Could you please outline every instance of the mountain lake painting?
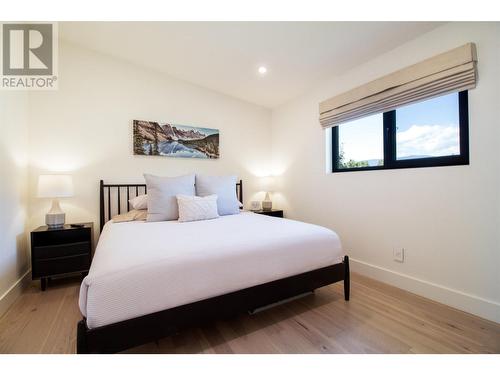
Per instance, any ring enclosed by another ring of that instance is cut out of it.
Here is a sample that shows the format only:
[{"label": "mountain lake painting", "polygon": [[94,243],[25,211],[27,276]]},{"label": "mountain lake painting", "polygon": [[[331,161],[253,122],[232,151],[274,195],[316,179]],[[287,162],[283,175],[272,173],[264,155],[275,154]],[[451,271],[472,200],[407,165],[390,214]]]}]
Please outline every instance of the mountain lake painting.
[{"label": "mountain lake painting", "polygon": [[214,129],[148,121],[133,120],[133,146],[135,155],[151,155],[190,158],[219,158],[219,133],[218,129]]}]

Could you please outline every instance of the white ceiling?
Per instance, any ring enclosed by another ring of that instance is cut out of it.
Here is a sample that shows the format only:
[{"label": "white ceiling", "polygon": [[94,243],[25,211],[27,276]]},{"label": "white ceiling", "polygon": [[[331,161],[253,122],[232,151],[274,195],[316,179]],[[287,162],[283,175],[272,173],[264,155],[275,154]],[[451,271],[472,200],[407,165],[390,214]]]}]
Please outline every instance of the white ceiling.
[{"label": "white ceiling", "polygon": [[[222,93],[270,108],[277,106],[299,95],[321,80],[340,73],[394,48],[442,24],[435,22],[63,22],[58,26],[61,38],[94,50],[120,58]],[[269,72],[263,77],[256,72],[260,65],[266,66]]]}]

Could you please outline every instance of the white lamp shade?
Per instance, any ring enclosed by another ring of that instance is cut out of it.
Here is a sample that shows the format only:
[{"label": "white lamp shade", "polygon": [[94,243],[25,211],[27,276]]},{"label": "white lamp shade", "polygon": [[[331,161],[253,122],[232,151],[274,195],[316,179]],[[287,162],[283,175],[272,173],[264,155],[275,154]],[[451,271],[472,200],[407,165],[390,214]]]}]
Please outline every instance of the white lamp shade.
[{"label": "white lamp shade", "polygon": [[69,197],[73,196],[73,183],[71,175],[40,175],[38,182],[38,188],[37,190],[39,198],[56,198]]},{"label": "white lamp shade", "polygon": [[261,177],[261,191],[268,192],[273,192],[274,190],[274,177],[272,176],[264,176],[266,177]]}]

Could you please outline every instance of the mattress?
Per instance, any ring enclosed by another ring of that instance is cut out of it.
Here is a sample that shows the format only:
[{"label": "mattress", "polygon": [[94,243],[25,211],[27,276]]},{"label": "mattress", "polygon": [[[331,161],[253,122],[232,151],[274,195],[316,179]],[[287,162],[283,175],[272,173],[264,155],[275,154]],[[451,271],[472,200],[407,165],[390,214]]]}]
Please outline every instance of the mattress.
[{"label": "mattress", "polygon": [[336,233],[326,228],[297,221],[266,216],[248,212],[225,216],[212,220],[193,222],[132,222],[118,223],[108,222],[104,227],[99,240],[89,273],[83,280],[80,291],[79,304],[81,312],[87,319],[87,325],[90,329],[213,297],[342,262],[343,254],[339,238]]}]

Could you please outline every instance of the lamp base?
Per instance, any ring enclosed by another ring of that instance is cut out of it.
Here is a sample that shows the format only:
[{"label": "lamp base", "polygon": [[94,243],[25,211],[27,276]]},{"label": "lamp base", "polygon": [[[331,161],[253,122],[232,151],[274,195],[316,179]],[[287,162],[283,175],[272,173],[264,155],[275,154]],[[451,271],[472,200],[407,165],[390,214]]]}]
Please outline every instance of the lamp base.
[{"label": "lamp base", "polygon": [[264,199],[262,202],[262,210],[267,211],[271,211],[272,209],[272,201],[271,201],[269,192],[266,192],[266,194]]},{"label": "lamp base", "polygon": [[65,213],[56,213],[58,214],[47,213],[45,216],[45,222],[46,224],[50,229],[59,228],[63,227],[65,223]]},{"label": "lamp base", "polygon": [[64,226],[65,222],[65,214],[61,209],[59,205],[58,199],[54,199],[52,202],[52,206],[50,211],[45,215],[45,222],[47,226],[51,229],[60,228]]},{"label": "lamp base", "polygon": [[272,209],[272,201],[262,201],[262,210],[265,211],[271,211]]}]

